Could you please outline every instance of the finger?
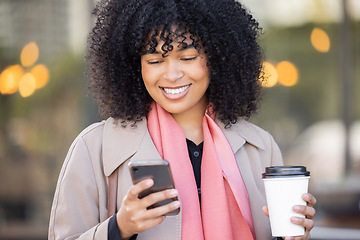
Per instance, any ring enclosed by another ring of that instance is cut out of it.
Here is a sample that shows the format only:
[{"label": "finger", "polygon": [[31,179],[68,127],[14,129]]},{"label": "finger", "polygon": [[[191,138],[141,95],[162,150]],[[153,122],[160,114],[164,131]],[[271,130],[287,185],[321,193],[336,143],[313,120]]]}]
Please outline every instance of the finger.
[{"label": "finger", "polygon": [[316,210],[312,207],[301,205],[297,205],[293,207],[293,210],[294,212],[302,214],[306,216],[306,218],[312,219],[316,213]]},{"label": "finger", "polygon": [[310,239],[310,235],[307,231],[306,234],[302,236],[298,236],[291,239],[296,240],[305,240],[306,238],[306,240]]},{"label": "finger", "polygon": [[143,223],[146,224],[146,228],[141,229],[139,232],[142,232],[146,230],[154,227],[160,224],[165,220],[166,216],[161,215],[161,216],[154,218],[148,220]]},{"label": "finger", "polygon": [[180,206],[180,202],[178,201],[174,201],[162,206],[161,206],[151,209],[149,209],[146,213],[147,216],[145,217],[152,218],[156,218],[160,216],[163,216],[168,213],[179,208]]},{"label": "finger", "polygon": [[295,238],[293,237],[285,237],[282,239],[287,240],[295,240]]},{"label": "finger", "polygon": [[138,233],[142,232],[151,228],[163,222],[166,217],[164,216],[160,216],[156,218],[147,219],[143,219],[143,216],[139,216],[139,218],[135,218],[135,217],[129,219],[126,223],[126,224],[130,224],[131,228],[131,234],[127,234],[127,236],[131,236]]},{"label": "finger", "polygon": [[153,186],[154,182],[152,179],[146,179],[136,184],[131,187],[128,193],[128,197],[130,200],[137,199],[140,192]]},{"label": "finger", "polygon": [[130,220],[133,225],[134,231],[135,233],[139,233],[156,226],[161,223],[163,222],[166,217],[164,216],[159,216],[155,218],[148,218],[144,219],[145,217],[146,216],[141,216],[141,219],[135,219],[137,220],[132,219]]},{"label": "finger", "polygon": [[316,204],[316,200],[317,201],[315,197],[309,193],[306,193],[302,195],[304,201],[306,201],[308,206],[312,207]]},{"label": "finger", "polygon": [[178,191],[175,189],[169,189],[162,191],[153,193],[141,199],[141,204],[146,207],[148,207],[156,203],[164,200],[167,199],[173,198],[178,196]]},{"label": "finger", "polygon": [[310,239],[310,235],[308,231],[306,231],[305,234],[306,235],[300,236],[284,237],[282,238],[285,240],[299,240]]},{"label": "finger", "polygon": [[306,231],[310,231],[314,226],[314,221],[311,219],[304,218],[300,217],[291,217],[291,219],[290,219],[292,223],[305,227]]},{"label": "finger", "polygon": [[262,209],[264,214],[268,217],[269,217],[269,213],[268,208],[267,206],[263,206]]}]

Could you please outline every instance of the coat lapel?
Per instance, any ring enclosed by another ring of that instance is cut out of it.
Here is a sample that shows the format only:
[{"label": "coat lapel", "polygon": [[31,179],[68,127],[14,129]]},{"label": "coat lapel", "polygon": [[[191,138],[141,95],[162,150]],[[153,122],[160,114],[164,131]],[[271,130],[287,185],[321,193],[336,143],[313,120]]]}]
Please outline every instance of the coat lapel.
[{"label": "coat lapel", "polygon": [[152,160],[161,159],[161,157],[156,148],[151,138],[149,131],[146,129],[143,139],[142,143],[135,154],[131,159],[130,161],[147,160]]},{"label": "coat lapel", "polygon": [[103,160],[104,172],[106,176],[110,176],[112,172],[129,158],[133,161],[144,159],[159,159],[160,157],[152,141],[147,128],[146,119],[138,123],[136,129],[129,126],[125,128],[121,126],[121,123],[110,117],[105,123],[103,137],[103,153],[102,151]]},{"label": "coat lapel", "polygon": [[[147,124],[146,119],[139,123],[138,122],[136,128],[127,127],[125,128],[121,127],[121,124],[116,122],[116,120],[110,118],[105,122],[103,138],[103,162],[105,175],[108,176],[118,167],[131,158],[130,161],[146,160],[157,159],[161,158],[155,146],[147,129]],[[174,240],[181,240],[181,210],[179,215],[173,216],[168,216],[163,223],[144,232],[138,235],[137,239],[142,240],[149,239],[164,240],[168,239],[168,235],[172,235]],[[125,168],[120,168],[120,170],[123,174],[121,180],[123,181],[118,193],[120,197],[118,200],[118,206],[120,206],[122,197],[125,195],[131,185],[130,175],[127,167]],[[126,179],[122,178],[126,175]]]},{"label": "coat lapel", "polygon": [[253,145],[258,148],[263,150],[265,149],[265,145],[260,135],[256,132],[254,128],[255,126],[249,123],[243,119],[239,119],[237,123],[231,126],[233,127],[229,128],[225,128],[225,126],[222,122],[217,119],[216,118],[216,123],[219,125],[226,137],[234,153],[234,154],[246,143]]}]

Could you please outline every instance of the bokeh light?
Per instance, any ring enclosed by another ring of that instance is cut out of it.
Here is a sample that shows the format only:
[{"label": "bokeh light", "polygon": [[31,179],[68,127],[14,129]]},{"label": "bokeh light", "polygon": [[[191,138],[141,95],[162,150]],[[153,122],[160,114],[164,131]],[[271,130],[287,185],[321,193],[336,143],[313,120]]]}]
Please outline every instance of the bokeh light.
[{"label": "bokeh light", "polygon": [[[31,42],[23,47],[20,55],[21,65],[15,65],[9,66],[2,71],[0,75],[0,94],[12,94],[19,91],[20,95],[24,97],[31,96],[35,90],[44,87],[48,83],[50,76],[49,70],[45,65],[41,64],[34,65],[38,59],[39,55],[39,48],[35,42]],[[33,66],[31,71],[25,71],[25,68]]]},{"label": "bokeh light", "polygon": [[298,71],[295,65],[292,63],[288,61],[282,61],[276,65],[276,69],[278,76],[278,81],[281,85],[289,87],[296,85],[298,81],[299,76]]},{"label": "bokeh light", "polygon": [[44,65],[42,64],[38,64],[32,68],[30,72],[35,79],[36,81],[36,89],[38,89],[44,87],[47,83],[49,79],[49,75],[50,76],[48,68]]},{"label": "bokeh light", "polygon": [[11,94],[15,93],[18,89],[19,84],[20,80],[24,74],[24,72],[23,68],[19,65],[13,65],[8,67],[1,73],[0,78],[0,90],[1,94]]},{"label": "bokeh light", "polygon": [[20,58],[21,62],[21,63],[24,67],[28,67],[32,65],[38,60],[39,54],[39,49],[36,43],[35,42],[31,42],[24,46],[24,47],[21,52]]},{"label": "bokeh light", "polygon": [[328,52],[330,49],[330,39],[327,33],[323,30],[315,27],[312,31],[311,36],[311,42],[313,47],[318,51],[324,53]]},{"label": "bokeh light", "polygon": [[262,85],[265,87],[271,87],[275,86],[278,81],[278,74],[276,69],[274,65],[269,62],[264,61],[263,64],[262,74],[263,80]]},{"label": "bokeh light", "polygon": [[34,92],[36,88],[36,81],[32,74],[30,73],[26,73],[21,79],[19,85],[19,91],[21,96],[23,97],[27,97],[31,96]]}]

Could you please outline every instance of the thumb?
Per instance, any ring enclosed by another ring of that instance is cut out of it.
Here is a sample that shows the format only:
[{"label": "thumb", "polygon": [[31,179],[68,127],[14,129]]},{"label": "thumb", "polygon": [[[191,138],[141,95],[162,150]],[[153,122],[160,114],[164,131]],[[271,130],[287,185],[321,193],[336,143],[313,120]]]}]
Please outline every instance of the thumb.
[{"label": "thumb", "polygon": [[264,214],[268,217],[269,217],[269,213],[268,208],[267,206],[263,206],[262,209]]}]

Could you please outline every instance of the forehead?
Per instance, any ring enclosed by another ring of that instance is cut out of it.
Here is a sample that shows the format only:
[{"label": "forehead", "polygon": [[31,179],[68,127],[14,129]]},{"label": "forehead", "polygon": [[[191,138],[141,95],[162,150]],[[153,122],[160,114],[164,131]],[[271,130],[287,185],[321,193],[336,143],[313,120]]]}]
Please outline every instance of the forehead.
[{"label": "forehead", "polygon": [[191,47],[200,50],[201,48],[198,38],[187,29],[182,27],[172,26],[171,28],[159,27],[161,28],[154,29],[148,34],[144,42],[143,47],[143,54],[147,54],[152,53],[161,49],[165,54],[170,51],[172,51],[174,47],[184,49]]}]

